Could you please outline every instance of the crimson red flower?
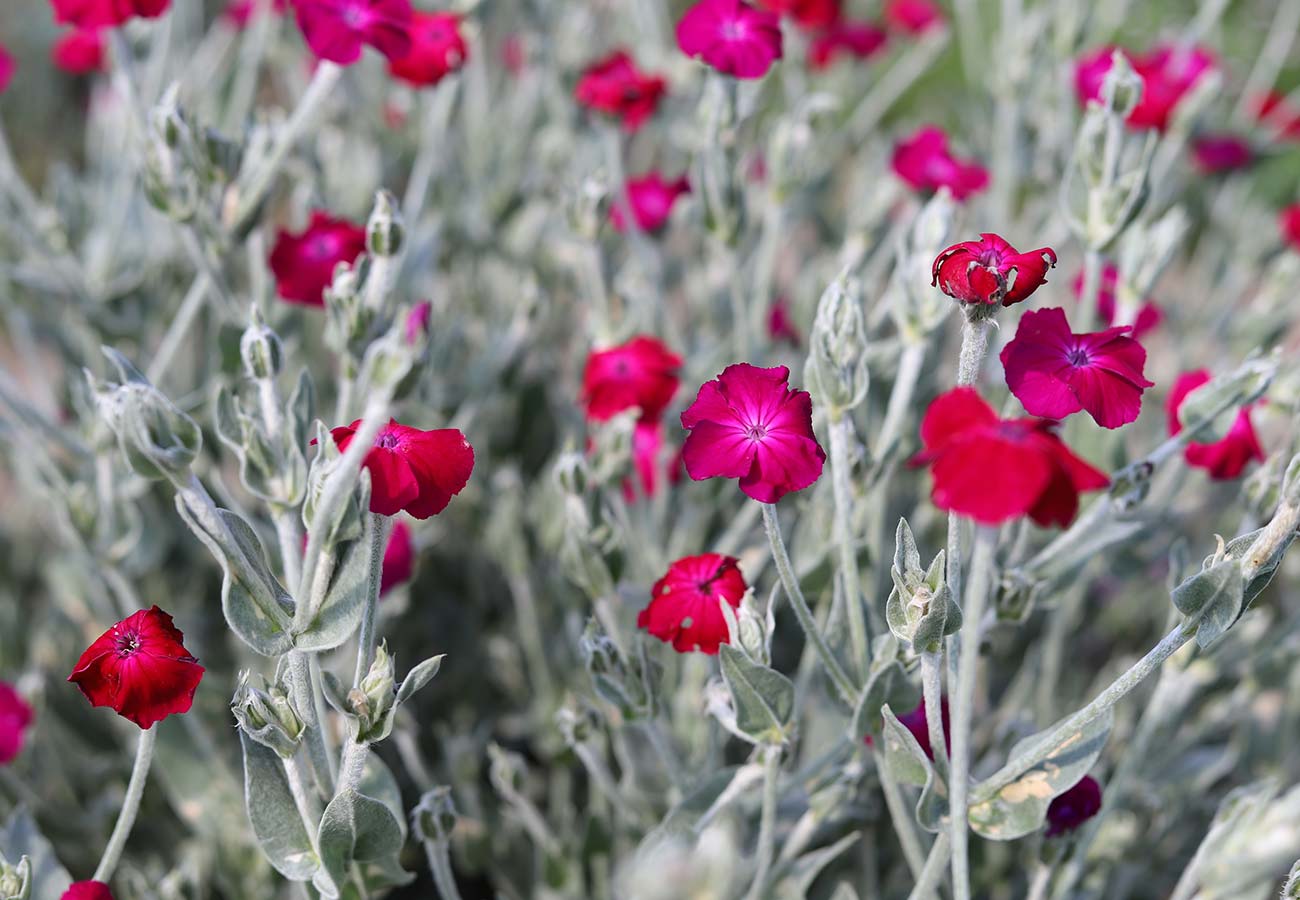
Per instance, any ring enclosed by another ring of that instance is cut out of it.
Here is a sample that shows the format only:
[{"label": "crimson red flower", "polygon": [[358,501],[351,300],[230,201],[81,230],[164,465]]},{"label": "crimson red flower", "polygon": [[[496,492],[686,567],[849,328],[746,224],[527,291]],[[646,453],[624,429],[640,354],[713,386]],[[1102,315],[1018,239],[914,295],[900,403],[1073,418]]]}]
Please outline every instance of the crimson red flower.
[{"label": "crimson red flower", "polygon": [[1296,251],[1300,253],[1300,203],[1296,203],[1284,209],[1279,218],[1279,224],[1283,237]]},{"label": "crimson red flower", "polygon": [[973,160],[960,159],[951,153],[948,146],[948,137],[942,129],[935,126],[924,126],[908,139],[897,144],[893,150],[892,166],[896,175],[916,191],[935,192],[941,187],[947,187],[957,201],[962,201],[987,187],[989,179],[987,170]]},{"label": "crimson red flower", "polygon": [[1047,837],[1053,837],[1076,829],[1099,812],[1102,804],[1102,791],[1097,781],[1090,776],[1085,775],[1079,782],[1052,800],[1047,811]]},{"label": "crimson red flower", "polygon": [[[370,512],[391,516],[403,510],[418,519],[426,519],[443,511],[453,497],[465,487],[473,470],[475,453],[464,434],[457,429],[440,429],[425,431],[397,423],[394,418],[380,430],[363,463],[371,477]],[[346,451],[361,421],[357,419],[349,426],[332,428],[331,433],[340,450]]]},{"label": "crimson red flower", "polygon": [[0,680],[0,765],[9,763],[20,753],[23,745],[25,733],[33,718],[33,713],[31,708],[10,684]]},{"label": "crimson red flower", "polygon": [[930,0],[888,0],[884,8],[884,18],[891,27],[910,34],[919,35],[931,29],[942,25],[944,20],[942,12],[938,6]]},{"label": "crimson red flower", "polygon": [[[1214,57],[1206,50],[1195,46],[1159,45],[1146,54],[1135,55],[1124,52],[1143,85],[1142,97],[1126,121],[1132,128],[1165,130],[1176,107],[1191,91],[1200,79],[1215,67]],[[1079,60],[1075,69],[1076,92],[1081,105],[1091,101],[1100,101],[1103,82],[1112,65],[1115,46],[1105,46]]]},{"label": "crimson red flower", "polygon": [[83,881],[74,883],[62,894],[60,900],[115,900],[107,884],[97,881]]},{"label": "crimson red flower", "polygon": [[[660,173],[652,172],[644,176],[629,180],[626,185],[627,198],[638,228],[643,231],[652,232],[660,230],[667,222],[677,198],[690,192],[690,185],[685,175],[670,182],[664,180]],[[621,233],[627,230],[621,203],[613,203],[610,209],[611,223],[616,231]]]},{"label": "crimson red flower", "polygon": [[4,46],[0,43],[0,94],[4,93],[7,89],[11,81],[16,68],[16,64],[13,57]]},{"label": "crimson red flower", "polygon": [[[1119,270],[1115,264],[1108,262],[1103,267],[1097,293],[1096,309],[1099,316],[1108,326],[1115,324],[1118,310],[1117,295],[1119,280]],[[1163,313],[1155,303],[1144,299],[1133,323],[1132,337],[1138,339],[1159,325],[1163,318]],[[1076,298],[1082,299],[1084,275],[1081,270],[1075,277],[1072,287]]]},{"label": "crimson red flower", "polygon": [[389,69],[392,76],[418,87],[435,85],[447,75],[460,69],[468,58],[468,49],[460,30],[461,17],[455,13],[414,11],[408,31],[410,39],[410,49],[399,57],[390,57]]},{"label": "crimson red flower", "polygon": [[191,708],[194,694],[205,670],[183,645],[183,633],[174,626],[172,617],[156,606],[137,612],[113,626],[96,640],[82,655],[67,680],[76,684],[94,707],[106,706],[146,730],[169,715],[186,713]]},{"label": "crimson red flower", "polygon": [[1053,250],[1047,247],[1021,254],[1004,239],[993,233],[983,233],[980,240],[959,243],[942,251],[933,263],[933,281],[944,293],[965,304],[1001,304],[1006,307],[1025,299],[1045,282],[1048,269],[1055,266],[1057,258]]},{"label": "crimson red flower", "polygon": [[[1254,430],[1250,414],[1252,405],[1247,405],[1240,410],[1227,434],[1219,440],[1211,443],[1189,443],[1183,452],[1188,465],[1207,470],[1211,478],[1217,480],[1237,479],[1252,460],[1263,461],[1264,454]],[[1175,382],[1166,404],[1168,430],[1171,436],[1179,433],[1183,427],[1178,415],[1182,404],[1188,395],[1211,380],[1210,372],[1204,369],[1181,374]]]},{"label": "crimson red flower", "polygon": [[619,118],[625,131],[635,132],[656,110],[667,89],[667,82],[663,77],[642,72],[626,49],[618,49],[590,66],[580,76],[575,89],[575,99],[584,107]]},{"label": "crimson red flower", "polygon": [[884,48],[887,42],[887,34],[873,23],[842,20],[829,25],[818,33],[811,41],[808,52],[808,66],[816,70],[828,68],[838,56],[848,55],[859,60],[868,59]]},{"label": "crimson red flower", "polygon": [[1193,160],[1197,168],[1206,175],[1232,171],[1248,167],[1254,160],[1254,151],[1250,143],[1242,137],[1230,134],[1212,134],[1198,137],[1192,142]]},{"label": "crimson red flower", "polygon": [[762,77],[782,54],[782,35],[778,17],[773,13],[755,8],[742,0],[698,0],[677,24],[676,35],[679,47],[687,56],[699,59],[720,72],[742,79],[754,79]]},{"label": "crimson red flower", "polygon": [[87,74],[104,69],[104,42],[101,30],[79,28],[65,33],[56,41],[51,50],[51,59],[56,67],[71,74]]},{"label": "crimson red flower", "polygon": [[824,28],[839,20],[841,13],[842,0],[756,0],[758,6],[771,12],[790,17],[800,27],[806,29],[815,29]]},{"label": "crimson red flower", "polygon": [[1142,345],[1128,335],[1130,327],[1110,328],[1100,332],[1073,334],[1063,309],[1056,307],[1024,313],[1014,339],[1003,348],[1001,356],[1008,386],[1029,414],[1058,420],[1085,409],[1100,426],[1113,429],[1134,421],[1140,413],[1142,390],[1154,385],[1143,376],[1146,353]]},{"label": "crimson red flower", "polygon": [[[246,28],[253,16],[263,5],[262,0],[229,0],[224,11],[224,16],[235,28],[240,29]],[[287,0],[273,0],[270,10],[276,14],[282,14],[287,7]]]},{"label": "crimson red flower", "polygon": [[1077,512],[1079,493],[1108,486],[1108,477],[1073,454],[1052,430],[1056,423],[1048,420],[1029,418],[1002,420],[972,387],[959,387],[937,397],[928,408],[921,424],[922,449],[912,463],[930,465],[933,479],[932,500],[939,509],[956,512],[989,526],[1027,515],[1041,526],[1068,525]]},{"label": "crimson red flower", "polygon": [[320,210],[313,210],[308,226],[296,234],[283,229],[279,231],[269,259],[269,265],[276,279],[279,296],[287,301],[323,307],[325,289],[331,284],[336,266],[342,262],[352,263],[366,249],[365,229],[341,218],[335,218]]},{"label": "crimson red flower", "polygon": [[777,297],[770,308],[767,323],[768,336],[774,342],[785,342],[796,348],[802,344],[802,337],[793,319],[788,300],[784,297]]},{"label": "crimson red flower", "polygon": [[708,553],[676,560],[670,564],[668,572],[654,584],[650,604],[638,614],[637,625],[662,641],[670,642],[678,652],[698,651],[708,654],[717,654],[720,644],[729,642],[728,628],[719,603],[724,600],[734,608],[738,608],[747,588],[736,558],[713,553]]},{"label": "crimson red flower", "polygon": [[404,521],[396,521],[386,545],[382,561],[380,595],[410,580],[414,572],[415,557],[410,527]]},{"label": "crimson red flower", "polygon": [[639,335],[618,346],[593,352],[588,357],[584,371],[582,395],[588,418],[593,421],[605,421],[628,409],[640,409],[640,421],[657,421],[677,391],[682,360],[655,337]]},{"label": "crimson red flower", "polygon": [[73,25],[78,28],[98,28],[119,26],[133,17],[152,18],[158,17],[170,7],[170,0],[50,0],[57,23]]},{"label": "crimson red flower", "polygon": [[405,56],[410,51],[411,41],[408,31],[412,18],[411,0],[295,0],[297,22],[307,44],[317,57],[342,65],[354,64],[360,57],[364,45],[370,45],[391,61]]},{"label": "crimson red flower", "polygon": [[789,370],[784,366],[762,368],[742,363],[729,366],[715,379],[702,385],[694,402],[681,415],[682,426],[690,432],[683,446],[683,461],[688,474],[696,481],[717,477],[738,478],[740,489],[754,500],[773,504],[786,494],[806,488],[818,480],[826,457],[812,430],[810,394],[788,387]]}]

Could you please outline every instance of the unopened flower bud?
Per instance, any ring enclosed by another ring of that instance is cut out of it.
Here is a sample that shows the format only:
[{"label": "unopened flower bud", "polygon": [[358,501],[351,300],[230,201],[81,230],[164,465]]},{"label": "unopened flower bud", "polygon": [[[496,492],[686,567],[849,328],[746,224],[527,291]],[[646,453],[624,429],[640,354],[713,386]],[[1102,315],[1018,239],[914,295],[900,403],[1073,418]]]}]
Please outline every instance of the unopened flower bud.
[{"label": "unopened flower bud", "polygon": [[303,735],[304,724],[293,705],[286,688],[283,684],[266,685],[262,679],[262,687],[254,687],[249,671],[240,673],[239,682],[231,703],[232,712],[239,726],[249,738],[273,750],[283,758],[289,758],[295,753]]},{"label": "unopened flower bud", "polygon": [[389,714],[396,704],[395,671],[394,661],[387,651],[386,644],[382,644],[375,650],[375,658],[359,686],[348,693],[349,706],[359,720],[357,740],[362,741],[380,739],[387,734],[385,727]]},{"label": "unopened flower bud", "polygon": [[101,382],[92,373],[86,372],[95,399],[98,412],[117,437],[120,448],[132,470],[145,478],[185,480],[201,446],[202,438],[197,424],[150,384],[126,358],[113,349],[105,347],[104,352],[119,371],[123,382],[116,384]]},{"label": "unopened flower bud", "polygon": [[[302,512],[304,525],[309,529],[320,526],[315,521],[316,507],[323,494],[325,485],[342,458],[336,442],[322,426],[318,426],[314,442],[318,451],[307,474],[307,489]],[[346,503],[338,505],[332,520],[326,523],[323,536],[326,548],[361,537],[363,525],[363,511],[369,510],[370,478],[368,470],[363,468],[358,479],[358,489],[353,492]]]},{"label": "unopened flower bud", "polygon": [[490,780],[497,792],[508,797],[519,793],[523,786],[526,767],[524,760],[519,754],[503,748],[492,742],[487,749],[490,762],[488,775]]},{"label": "unopened flower bud", "polygon": [[896,533],[896,549],[890,575],[895,585],[886,602],[886,620],[893,635],[919,653],[936,650],[943,636],[960,630],[962,619],[960,609],[953,600],[951,590],[946,583],[945,553],[940,551],[927,569],[921,569],[919,553],[907,520],[900,520]]},{"label": "unopened flower bud", "polygon": [[280,340],[273,330],[266,326],[259,312],[254,311],[251,322],[241,337],[240,348],[241,356],[247,376],[254,380],[262,380],[274,378],[281,371],[283,360],[283,352]]},{"label": "unopened flower bud", "polygon": [[1144,88],[1143,80],[1134,69],[1125,54],[1116,48],[1112,55],[1112,63],[1103,81],[1101,94],[1106,110],[1122,119],[1126,119],[1140,102]]},{"label": "unopened flower bud", "polygon": [[366,235],[367,252],[373,257],[394,257],[401,249],[404,239],[404,228],[396,199],[391,193],[381,189],[376,196],[376,200],[367,224]]},{"label": "unopened flower bud", "polygon": [[856,285],[841,276],[827,288],[820,300],[810,339],[810,352],[805,369],[805,376],[812,394],[831,409],[833,415],[852,409],[865,399],[869,384],[866,356],[866,333]]},{"label": "unopened flower bud", "polygon": [[419,348],[406,342],[402,328],[393,328],[382,338],[373,342],[366,348],[362,368],[364,381],[373,390],[388,391],[394,399],[401,399],[404,390],[409,391],[414,385],[406,379],[415,371]]},{"label": "unopened flower bud", "polygon": [[458,815],[450,786],[443,785],[434,788],[422,795],[419,803],[412,812],[411,819],[415,832],[420,839],[425,841],[448,842],[456,825]]},{"label": "unopened flower bud", "polygon": [[0,855],[0,900],[30,900],[32,887],[31,868],[30,861],[26,856],[22,857],[16,865],[11,865]]}]

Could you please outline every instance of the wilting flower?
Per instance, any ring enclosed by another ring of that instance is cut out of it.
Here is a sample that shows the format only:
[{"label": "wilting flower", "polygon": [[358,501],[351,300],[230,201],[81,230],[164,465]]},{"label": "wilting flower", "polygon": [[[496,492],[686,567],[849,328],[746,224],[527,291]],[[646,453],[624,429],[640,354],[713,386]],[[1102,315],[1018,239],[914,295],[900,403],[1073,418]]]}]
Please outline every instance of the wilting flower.
[{"label": "wilting flower", "polygon": [[638,614],[637,625],[663,641],[668,642],[679,652],[699,651],[708,654],[716,654],[720,644],[729,642],[728,628],[719,603],[724,600],[734,608],[738,608],[747,588],[736,558],[713,553],[681,558],[671,564],[667,573],[654,584],[650,604]]},{"label": "wilting flower", "polygon": [[[652,232],[657,231],[665,225],[677,198],[690,192],[690,185],[685,175],[670,182],[664,180],[660,173],[652,172],[644,176],[629,180],[626,184],[627,201],[630,205],[638,228],[643,231]],[[626,230],[622,204],[616,201],[610,208],[611,225],[620,233]]]},{"label": "wilting flower", "polygon": [[618,346],[591,352],[584,370],[582,396],[588,418],[593,421],[605,421],[628,409],[640,409],[640,421],[653,421],[658,419],[677,391],[682,360],[656,338],[640,335]]},{"label": "wilting flower", "polygon": [[[1108,325],[1114,325],[1118,310],[1117,295],[1119,280],[1119,271],[1116,265],[1108,262],[1103,266],[1097,291],[1096,312],[1103,322]],[[1163,314],[1158,306],[1150,300],[1144,300],[1133,323],[1132,337],[1138,339],[1159,325],[1163,318]],[[1074,279],[1072,288],[1076,298],[1082,299],[1084,276],[1081,270]]]},{"label": "wilting flower", "polygon": [[[235,28],[240,29],[247,27],[254,14],[267,4],[260,0],[230,0],[224,10],[224,16]],[[288,0],[272,0],[269,4],[271,11],[277,14],[283,13],[287,7]]]},{"label": "wilting flower", "polygon": [[279,231],[269,259],[269,265],[276,279],[279,296],[288,301],[316,306],[324,306],[323,292],[332,282],[335,267],[342,262],[352,263],[366,248],[365,228],[343,219],[335,218],[320,210],[314,210],[307,228],[295,234],[283,229]]},{"label": "wilting flower", "polygon": [[1005,240],[996,234],[984,233],[979,241],[968,241],[951,246],[940,253],[932,266],[933,281],[944,293],[965,304],[1001,304],[1006,307],[1025,299],[1046,281],[1047,270],[1056,264],[1056,253],[1049,247],[1021,254]]},{"label": "wilting flower", "polygon": [[1014,338],[1000,353],[1009,388],[1031,415],[1060,419],[1085,409],[1100,426],[1113,429],[1134,421],[1140,413],[1142,390],[1153,385],[1142,375],[1147,351],[1129,335],[1130,327],[1111,328],[1098,332],[1077,334],[1072,332],[1063,309],[1056,307],[1024,313]]},{"label": "wilting flower", "polygon": [[467,46],[460,32],[461,17],[454,13],[414,11],[408,32],[410,40],[409,50],[399,56],[390,56],[389,69],[393,76],[417,87],[435,85],[446,76],[462,67],[468,56]]},{"label": "wilting flower", "polygon": [[194,694],[205,670],[183,645],[183,633],[174,626],[172,617],[156,606],[137,612],[113,626],[96,640],[81,656],[68,680],[76,684],[94,707],[106,706],[146,730],[169,715],[186,713],[191,707]]},{"label": "wilting flower", "polygon": [[1283,237],[1296,251],[1300,253],[1300,203],[1296,203],[1284,209],[1279,218],[1280,229]]},{"label": "wilting flower", "polygon": [[0,765],[9,763],[18,755],[22,748],[26,730],[30,726],[33,716],[31,708],[10,684],[0,681]]},{"label": "wilting flower", "polygon": [[687,56],[700,59],[720,72],[742,79],[761,78],[782,54],[782,36],[778,17],[773,13],[757,9],[742,0],[699,0],[686,13],[677,25],[676,34],[679,47]]},{"label": "wilting flower", "polygon": [[986,188],[989,178],[987,170],[974,161],[961,159],[951,154],[946,133],[936,126],[924,126],[908,139],[897,144],[893,150],[892,166],[896,175],[916,191],[935,192],[941,187],[947,187],[957,201],[962,201]]},{"label": "wilting flower", "polygon": [[87,74],[104,69],[104,41],[101,29],[77,28],[63,34],[55,43],[51,49],[51,59],[56,67],[71,74]]},{"label": "wilting flower", "polygon": [[[418,519],[426,519],[443,511],[453,497],[466,486],[474,466],[474,451],[463,433],[456,429],[439,429],[426,431],[403,425],[390,418],[390,423],[381,428],[363,463],[371,477],[370,512],[391,517],[403,510]],[[350,426],[333,428],[331,433],[340,450],[346,451],[361,421],[357,419]]]},{"label": "wilting flower", "polygon": [[815,29],[824,28],[839,20],[841,13],[841,0],[756,0],[758,6],[771,12],[787,16],[803,29]]},{"label": "wilting flower", "polygon": [[812,430],[810,394],[788,387],[789,370],[784,366],[762,368],[742,363],[729,366],[716,378],[702,385],[693,404],[681,414],[682,425],[690,432],[683,447],[683,461],[688,474],[696,481],[717,477],[738,478],[741,490],[753,499],[773,504],[786,494],[803,489],[815,483],[822,471],[825,455]]},{"label": "wilting flower", "polygon": [[[1211,478],[1217,480],[1237,479],[1252,460],[1263,461],[1264,454],[1254,430],[1250,415],[1251,405],[1246,405],[1238,413],[1227,434],[1219,440],[1211,443],[1188,443],[1183,454],[1189,465],[1207,470]],[[1189,394],[1209,381],[1211,377],[1209,370],[1198,370],[1181,374],[1175,382],[1166,404],[1168,429],[1171,436],[1179,433],[1183,428],[1178,415],[1182,403]]]},{"label": "wilting flower", "polygon": [[667,90],[667,82],[663,77],[642,72],[626,50],[619,49],[584,70],[575,88],[575,98],[583,106],[618,118],[627,132],[635,132],[654,113]]},{"label": "wilting flower", "polygon": [[4,93],[7,89],[11,81],[16,68],[16,64],[13,57],[4,46],[0,43],[0,94]]},{"label": "wilting flower", "polygon": [[1242,137],[1230,134],[1214,134],[1197,137],[1192,143],[1193,162],[1202,173],[1211,174],[1231,171],[1247,167],[1254,161],[1254,151],[1250,143]]},{"label": "wilting flower", "polygon": [[928,408],[921,424],[922,449],[912,463],[930,465],[933,481],[931,496],[936,506],[971,518],[982,524],[994,525],[1028,514],[1039,526],[1068,525],[1077,511],[1079,493],[1107,487],[1109,478],[1073,454],[1052,430],[1056,423],[1048,420],[1029,418],[1002,420],[972,387],[959,387],[937,397]]},{"label": "wilting flower", "polygon": [[114,900],[113,896],[108,885],[98,881],[83,881],[74,883],[62,894],[60,900]]},{"label": "wilting flower", "polygon": [[[1201,77],[1215,68],[1215,60],[1207,50],[1193,46],[1161,45],[1142,55],[1126,54],[1143,85],[1141,98],[1126,120],[1133,128],[1165,130],[1177,105],[1189,94]],[[1115,47],[1106,45],[1076,62],[1075,75],[1076,91],[1081,104],[1101,99],[1102,85],[1112,64]]]},{"label": "wilting flower", "polygon": [[788,300],[784,297],[777,297],[771,306],[767,320],[767,332],[770,339],[774,342],[785,342],[796,347],[802,345],[802,337],[794,321]]},{"label": "wilting flower", "polygon": [[380,595],[410,580],[414,572],[414,551],[410,528],[405,522],[397,521],[394,525],[386,546],[382,562]]},{"label": "wilting flower", "polygon": [[169,8],[171,0],[50,0],[57,23],[73,25],[78,28],[98,28],[119,26],[133,17],[152,18],[158,17]]},{"label": "wilting flower", "polygon": [[1074,830],[1098,813],[1102,804],[1102,795],[1101,788],[1097,781],[1090,776],[1085,775],[1079,782],[1052,800],[1047,811],[1047,837],[1054,837]]},{"label": "wilting flower", "polygon": [[943,24],[943,14],[939,7],[931,0],[887,0],[883,12],[887,24],[895,29],[911,34],[918,35]]},{"label": "wilting flower", "polygon": [[364,45],[370,45],[391,61],[405,56],[412,45],[408,30],[412,17],[410,0],[294,0],[297,22],[307,44],[317,57],[342,65],[354,64],[360,57]]},{"label": "wilting flower", "polygon": [[860,60],[869,58],[884,48],[887,42],[887,34],[873,23],[842,20],[834,22],[816,34],[809,45],[808,62],[811,69],[823,69],[829,67],[837,57],[847,55]]}]

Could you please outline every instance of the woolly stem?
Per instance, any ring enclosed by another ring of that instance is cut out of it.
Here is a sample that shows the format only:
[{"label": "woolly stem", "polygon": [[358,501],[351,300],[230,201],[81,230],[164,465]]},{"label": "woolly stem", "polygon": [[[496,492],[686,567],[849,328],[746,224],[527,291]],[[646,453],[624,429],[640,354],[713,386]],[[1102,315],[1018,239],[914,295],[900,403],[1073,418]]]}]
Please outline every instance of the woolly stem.
[{"label": "woolly stem", "polygon": [[928,900],[932,897],[936,896],[950,857],[950,840],[947,832],[939,832],[913,888],[908,896],[908,900]]},{"label": "woolly stem", "polygon": [[152,760],[157,736],[156,727],[141,730],[137,747],[136,757],[118,818],[93,876],[92,880],[105,883],[109,882],[119,862],[127,840],[136,820]]},{"label": "woolly stem", "polygon": [[846,608],[853,658],[850,666],[851,676],[864,680],[870,661],[870,633],[864,612],[860,575],[850,522],[852,517],[853,500],[850,479],[849,443],[852,437],[853,428],[851,419],[844,412],[836,412],[830,424],[830,461],[833,491],[834,513],[834,528],[838,550],[840,576]]},{"label": "woolly stem", "polygon": [[371,513],[369,522],[371,544],[368,594],[359,631],[354,686],[359,686],[374,660],[377,639],[376,626],[378,600],[382,578],[383,556],[392,525],[391,517]]},{"label": "woolly stem", "polygon": [[757,865],[755,875],[747,896],[749,900],[758,900],[762,897],[773,861],[775,848],[775,830],[777,799],[777,791],[781,754],[781,747],[769,745],[763,748],[762,752],[764,777],[757,851]]},{"label": "woolly stem", "polygon": [[902,848],[905,860],[914,878],[920,879],[926,866],[926,856],[919,837],[914,828],[914,816],[906,801],[900,788],[886,767],[881,753],[873,747],[872,754],[877,773],[893,827]]}]

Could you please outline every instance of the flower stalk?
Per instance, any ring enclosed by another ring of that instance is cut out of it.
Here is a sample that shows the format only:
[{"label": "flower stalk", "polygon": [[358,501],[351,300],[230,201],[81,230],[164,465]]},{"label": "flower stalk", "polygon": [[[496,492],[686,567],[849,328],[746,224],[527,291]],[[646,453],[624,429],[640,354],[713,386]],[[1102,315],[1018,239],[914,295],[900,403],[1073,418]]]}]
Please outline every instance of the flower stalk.
[{"label": "flower stalk", "polygon": [[136,821],[152,761],[157,737],[156,726],[140,730],[133,767],[117,820],[93,876],[93,880],[106,883],[110,881],[119,863],[127,841]]}]

